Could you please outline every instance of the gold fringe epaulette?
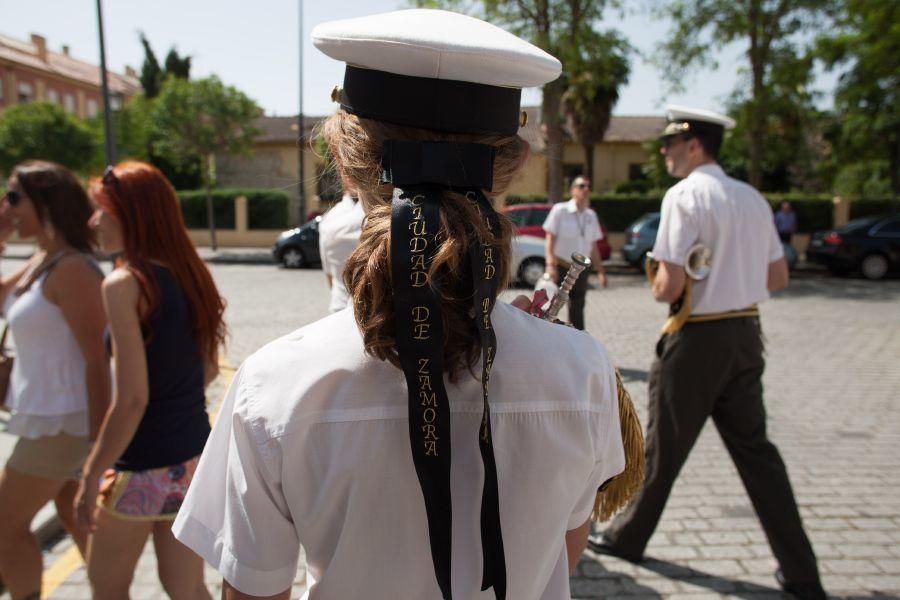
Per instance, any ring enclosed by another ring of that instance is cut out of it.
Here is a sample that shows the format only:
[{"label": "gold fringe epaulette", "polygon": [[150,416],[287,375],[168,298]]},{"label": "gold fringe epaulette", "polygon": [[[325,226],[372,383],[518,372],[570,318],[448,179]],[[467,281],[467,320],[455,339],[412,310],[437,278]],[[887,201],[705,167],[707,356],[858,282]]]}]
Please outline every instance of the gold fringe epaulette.
[{"label": "gold fringe epaulette", "polygon": [[621,432],[625,457],[625,467],[623,471],[604,485],[597,493],[591,517],[593,521],[599,522],[608,520],[632,498],[644,483],[645,465],[644,440],[641,424],[631,398],[622,381],[620,373],[616,369],[616,381]]}]

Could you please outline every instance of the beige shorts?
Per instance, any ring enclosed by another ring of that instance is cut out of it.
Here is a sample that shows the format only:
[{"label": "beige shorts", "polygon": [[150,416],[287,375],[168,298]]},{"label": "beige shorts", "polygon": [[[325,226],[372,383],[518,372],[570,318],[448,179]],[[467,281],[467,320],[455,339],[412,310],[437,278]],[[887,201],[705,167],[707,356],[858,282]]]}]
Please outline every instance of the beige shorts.
[{"label": "beige shorts", "polygon": [[79,478],[82,467],[91,448],[91,442],[87,436],[73,436],[66,433],[32,439],[26,438],[19,438],[7,463],[7,467],[26,474],[53,480],[64,481]]}]

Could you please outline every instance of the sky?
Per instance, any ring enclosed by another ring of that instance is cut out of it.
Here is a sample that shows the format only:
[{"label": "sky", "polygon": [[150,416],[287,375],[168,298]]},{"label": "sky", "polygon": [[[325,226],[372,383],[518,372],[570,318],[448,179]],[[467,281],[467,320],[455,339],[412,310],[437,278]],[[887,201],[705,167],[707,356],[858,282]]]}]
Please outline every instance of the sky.
[{"label": "sky", "polygon": [[[161,63],[171,47],[192,57],[192,78],[215,74],[227,84],[234,85],[256,101],[270,115],[297,115],[299,108],[299,0],[102,0],[108,68],[121,73],[127,64],[139,71],[144,57],[138,31],[144,31]],[[666,103],[682,104],[723,112],[725,100],[738,82],[741,47],[724,47],[715,57],[720,67],[715,71],[698,71],[688,82],[688,92],[667,96],[661,71],[645,58],[665,36],[669,26],[642,13],[624,14],[610,13],[599,28],[617,28],[640,52],[633,58],[631,78],[622,90],[614,115],[662,115]],[[99,65],[99,44],[95,0],[0,0],[0,34],[27,41],[33,32],[44,36],[51,50],[58,51],[67,44],[73,56]],[[309,34],[316,24],[337,19],[355,17],[409,7],[405,0],[308,0],[303,3],[303,113],[315,116],[330,114],[336,108],[330,99],[331,89],[342,81],[344,65],[327,57],[313,47]],[[835,77],[821,76],[816,87],[825,92],[823,107],[827,105]],[[523,93],[523,105],[539,105],[541,91],[531,88]]]}]

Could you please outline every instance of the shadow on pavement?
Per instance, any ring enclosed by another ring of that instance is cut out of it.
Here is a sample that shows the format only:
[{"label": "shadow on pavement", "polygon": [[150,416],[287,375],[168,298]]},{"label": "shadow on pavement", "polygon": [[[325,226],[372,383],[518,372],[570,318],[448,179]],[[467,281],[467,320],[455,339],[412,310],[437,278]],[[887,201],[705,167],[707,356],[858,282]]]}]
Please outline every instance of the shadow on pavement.
[{"label": "shadow on pavement", "polygon": [[710,590],[717,593],[725,593],[730,596],[752,600],[758,600],[764,595],[772,597],[786,597],[774,583],[771,587],[715,575],[682,565],[659,559],[648,558],[639,564],[641,568],[654,572],[671,580]]},{"label": "shadow on pavement", "polygon": [[660,593],[650,587],[638,583],[634,577],[628,574],[608,569],[590,552],[585,552],[582,556],[581,560],[570,580],[571,596],[573,600],[588,600],[618,597],[640,598],[650,600],[662,598]]},{"label": "shadow on pavement", "polygon": [[648,371],[644,370],[619,367],[619,371],[622,377],[624,383],[641,382],[648,382]]}]

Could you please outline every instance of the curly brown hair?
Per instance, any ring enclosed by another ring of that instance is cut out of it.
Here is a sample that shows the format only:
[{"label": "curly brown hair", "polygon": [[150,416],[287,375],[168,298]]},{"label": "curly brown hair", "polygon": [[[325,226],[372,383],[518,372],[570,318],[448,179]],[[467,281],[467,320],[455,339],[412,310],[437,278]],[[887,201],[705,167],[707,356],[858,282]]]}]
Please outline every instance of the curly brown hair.
[{"label": "curly brown hair", "polygon": [[[487,144],[496,147],[492,190],[483,190],[490,200],[506,192],[528,157],[530,147],[520,136],[450,134],[389,124],[362,118],[340,110],[321,125],[321,132],[342,178],[364,198],[369,210],[363,228],[359,245],[347,262],[343,277],[352,301],[355,315],[368,354],[401,367],[395,346],[394,313],[391,279],[390,245],[392,185],[380,184],[382,144],[385,140],[414,141],[451,141]],[[452,382],[465,369],[471,370],[478,358],[481,348],[472,306],[474,293],[469,255],[471,245],[491,241],[499,248],[498,274],[504,288],[510,277],[510,245],[512,228],[508,218],[499,213],[499,233],[492,238],[482,218],[463,194],[445,190],[440,207],[440,225],[436,237],[438,248],[429,272],[429,279],[438,288],[442,301],[445,368]]]}]

